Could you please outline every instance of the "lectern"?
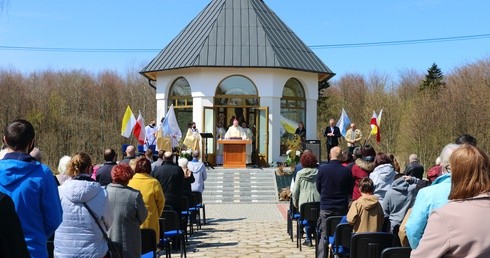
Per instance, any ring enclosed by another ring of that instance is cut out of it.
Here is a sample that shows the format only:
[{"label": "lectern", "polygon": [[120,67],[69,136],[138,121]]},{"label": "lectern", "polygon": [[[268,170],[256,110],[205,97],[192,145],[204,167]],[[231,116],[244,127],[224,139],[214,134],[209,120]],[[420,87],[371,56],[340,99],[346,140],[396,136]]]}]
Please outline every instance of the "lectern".
[{"label": "lectern", "polygon": [[224,149],[223,154],[224,161],[223,168],[246,168],[246,144],[251,144],[251,140],[218,140],[218,144],[223,144]]}]

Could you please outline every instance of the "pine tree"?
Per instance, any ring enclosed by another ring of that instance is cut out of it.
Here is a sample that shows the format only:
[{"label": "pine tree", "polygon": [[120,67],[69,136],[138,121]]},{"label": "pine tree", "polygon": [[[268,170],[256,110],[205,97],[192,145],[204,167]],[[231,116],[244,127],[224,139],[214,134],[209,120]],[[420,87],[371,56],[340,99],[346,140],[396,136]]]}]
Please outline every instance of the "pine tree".
[{"label": "pine tree", "polygon": [[437,92],[440,88],[440,87],[445,85],[445,82],[443,81],[444,77],[442,72],[440,68],[434,63],[433,63],[431,67],[427,70],[427,75],[426,73],[425,79],[420,86],[420,91],[430,90],[431,91]]}]

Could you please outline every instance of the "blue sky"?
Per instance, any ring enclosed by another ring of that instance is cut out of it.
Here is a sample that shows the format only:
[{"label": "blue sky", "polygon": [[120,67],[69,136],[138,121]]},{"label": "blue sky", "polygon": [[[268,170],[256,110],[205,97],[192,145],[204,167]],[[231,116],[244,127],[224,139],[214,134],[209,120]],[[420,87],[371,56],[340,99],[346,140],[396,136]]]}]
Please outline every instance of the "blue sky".
[{"label": "blue sky", "polygon": [[[459,66],[490,57],[490,0],[393,0],[387,1],[263,0],[308,46],[332,45],[442,38],[477,35],[487,35],[477,39],[426,43],[355,47],[324,47],[312,49],[335,74],[334,80],[347,73],[358,73],[366,76],[373,72],[387,74],[396,78],[399,72],[410,69],[423,73],[435,62],[446,73]],[[147,63],[164,47],[208,4],[211,0],[147,0],[135,1],[97,0],[77,1],[55,0],[40,1],[16,0],[2,0],[7,2],[0,14],[0,68],[14,68],[23,72],[47,70],[84,69],[96,73],[105,69],[116,70],[123,74],[133,68],[138,70]],[[66,48],[71,49],[159,49],[155,51],[89,52],[45,51],[12,51],[4,47]]]}]

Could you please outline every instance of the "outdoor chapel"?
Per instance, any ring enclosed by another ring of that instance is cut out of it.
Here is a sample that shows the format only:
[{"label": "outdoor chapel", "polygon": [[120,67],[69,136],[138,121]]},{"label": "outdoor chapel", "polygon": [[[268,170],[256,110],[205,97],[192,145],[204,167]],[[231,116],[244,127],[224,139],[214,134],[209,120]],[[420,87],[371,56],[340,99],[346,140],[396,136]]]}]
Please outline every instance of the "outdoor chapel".
[{"label": "outdoor chapel", "polygon": [[179,126],[184,136],[189,122],[195,122],[199,131],[213,134],[214,138],[207,139],[208,160],[214,163],[218,137],[216,132],[217,124],[221,124],[226,130],[236,118],[240,124],[245,121],[253,133],[253,163],[262,166],[284,161],[284,155],[287,150],[285,141],[293,135],[299,122],[303,122],[307,130],[306,139],[311,140],[317,139],[317,105],[319,86],[335,75],[262,0],[212,0],[140,73],[148,79],[149,87],[156,88],[157,116],[158,121],[166,115],[169,108],[173,105]]}]

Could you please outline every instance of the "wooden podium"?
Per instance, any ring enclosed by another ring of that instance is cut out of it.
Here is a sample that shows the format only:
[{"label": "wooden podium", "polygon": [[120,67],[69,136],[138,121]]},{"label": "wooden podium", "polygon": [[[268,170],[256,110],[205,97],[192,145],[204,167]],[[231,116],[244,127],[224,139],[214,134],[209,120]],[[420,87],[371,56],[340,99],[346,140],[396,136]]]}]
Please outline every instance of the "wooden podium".
[{"label": "wooden podium", "polygon": [[224,160],[223,168],[246,168],[246,144],[251,144],[251,140],[218,140],[218,144],[223,144],[224,148],[223,153],[223,162]]}]

